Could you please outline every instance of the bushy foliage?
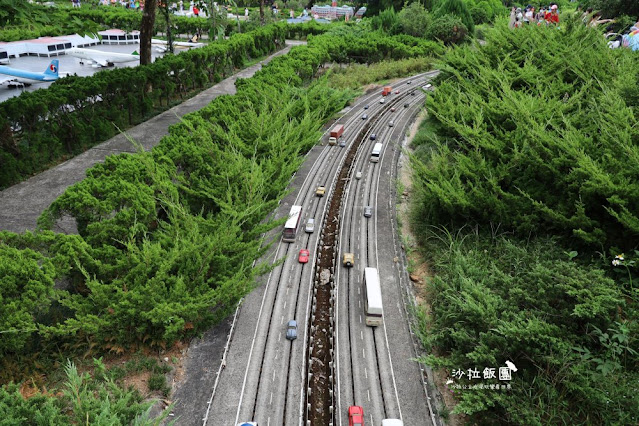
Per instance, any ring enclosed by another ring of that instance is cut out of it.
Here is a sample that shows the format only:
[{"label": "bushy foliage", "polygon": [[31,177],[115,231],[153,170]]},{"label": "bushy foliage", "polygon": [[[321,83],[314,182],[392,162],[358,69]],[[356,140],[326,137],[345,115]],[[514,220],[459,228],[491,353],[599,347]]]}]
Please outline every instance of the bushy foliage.
[{"label": "bushy foliage", "polygon": [[[90,77],[68,77],[57,80],[47,89],[36,92],[25,92],[0,104],[0,188],[6,187],[22,178],[42,170],[52,163],[58,162],[62,157],[75,155],[115,135],[118,130],[138,123],[175,102],[218,81],[244,65],[245,61],[270,53],[281,47],[286,33],[286,24],[260,28],[249,34],[236,34],[227,40],[211,43],[203,48],[164,57],[147,66],[131,68],[121,68],[98,73]],[[74,110],[69,111],[70,104]]]},{"label": "bushy foliage", "polygon": [[508,14],[508,9],[498,0],[464,0],[465,3],[472,17],[475,24],[492,23],[497,16],[502,16]]},{"label": "bushy foliage", "polygon": [[632,0],[585,0],[580,3],[584,9],[591,6],[595,10],[600,10],[605,18],[614,18],[623,15],[627,15],[639,19],[639,2]]},{"label": "bushy foliage", "polygon": [[422,57],[402,60],[384,61],[371,65],[354,64],[346,68],[342,68],[334,69],[329,77],[331,87],[358,89],[369,84],[379,81],[384,80],[411,75],[427,71],[432,68],[433,59]]},{"label": "bushy foliage", "polygon": [[[639,340],[639,290],[636,285],[638,218],[637,162],[628,159],[639,158],[638,72],[630,52],[611,51],[599,33],[569,19],[558,29],[532,26],[511,31],[501,22],[486,32],[487,45],[457,47],[444,56],[435,91],[426,99],[430,114],[413,143],[417,150],[413,159],[416,198],[412,222],[436,274],[429,286],[431,315],[421,328],[422,340],[440,356],[423,357],[422,362],[448,371],[476,369],[504,367],[507,360],[516,364],[510,389],[454,389],[459,401],[455,411],[468,414],[472,423],[508,424],[635,424],[639,419]],[[456,385],[505,384],[501,381],[456,380]],[[470,234],[467,227],[482,230]]]},{"label": "bushy foliage", "polygon": [[381,30],[389,34],[395,34],[399,32],[400,28],[400,21],[399,16],[396,11],[392,8],[387,8],[382,11],[376,16],[372,18],[372,24],[373,28],[377,30]]},{"label": "bushy foliage", "polygon": [[8,354],[15,353],[22,350],[32,334],[37,331],[36,318],[47,311],[53,291],[55,271],[50,260],[30,249],[20,250],[6,245],[0,236],[0,275],[1,279],[0,292],[0,329],[2,333],[2,339],[0,339],[0,361]]},{"label": "bushy foliage", "polygon": [[458,17],[464,25],[467,33],[474,34],[474,25],[472,17],[466,5],[463,0],[441,0],[435,5],[434,12],[435,20],[442,18],[446,15],[452,15]]},{"label": "bushy foliage", "polygon": [[429,39],[438,40],[447,45],[450,45],[462,43],[466,38],[468,34],[468,30],[459,17],[452,15],[445,15],[435,18],[430,26],[427,30],[426,34]]},{"label": "bushy foliage", "polygon": [[8,425],[14,425],[27,424],[37,426],[62,425],[70,425],[69,420],[61,412],[61,402],[55,398],[42,395],[37,395],[27,399],[22,396],[19,385],[15,384],[8,384],[10,385],[0,387],[0,415],[1,419],[0,423]]},{"label": "bushy foliage", "polygon": [[413,2],[401,10],[398,15],[399,23],[404,34],[406,34],[417,37],[424,37],[431,23],[431,18],[430,16],[422,4],[418,2]]},{"label": "bushy foliage", "polygon": [[477,25],[491,22],[491,17],[488,11],[484,8],[478,5],[475,5],[471,7],[470,6],[469,10],[473,20],[474,24]]},{"label": "bushy foliage", "polygon": [[[628,308],[622,292],[600,269],[579,264],[558,247],[556,241],[540,239],[529,242],[462,231],[454,235],[443,231],[430,231],[424,240],[424,249],[431,259],[435,274],[429,286],[432,315],[423,339],[428,348],[436,347],[443,356],[429,356],[421,359],[423,363],[446,369],[451,378],[454,370],[477,369],[481,376],[485,368],[505,367],[505,361],[512,361],[518,370],[512,373],[511,390],[454,390],[460,401],[453,412],[471,414],[471,422],[483,423],[488,414],[496,423],[526,425],[595,423],[600,424],[635,424],[639,418],[639,364],[638,341],[639,323],[616,314]],[[455,385],[506,384],[498,379],[470,380],[466,377],[454,379]]]},{"label": "bushy foliage", "polygon": [[0,387],[0,423],[8,425],[33,425],[37,426],[82,424],[101,425],[130,425],[149,426],[158,424],[168,416],[169,411],[165,411],[159,418],[151,419],[149,410],[153,402],[142,402],[142,397],[137,390],[124,389],[101,373],[105,368],[100,360],[95,360],[98,374],[93,377],[86,373],[80,375],[74,363],[68,361],[64,368],[66,379],[58,393],[58,397],[50,396],[39,393],[26,399],[22,394],[18,385],[12,384]]},{"label": "bushy foliage", "polygon": [[611,247],[626,249],[634,248],[639,230],[638,184],[633,177],[639,175],[639,162],[626,160],[638,157],[639,128],[635,102],[630,87],[638,76],[629,52],[614,52],[607,48],[599,33],[567,21],[563,30],[533,27],[511,32],[503,24],[487,34],[487,45],[479,49],[472,47],[456,49],[445,57],[439,88],[427,101],[436,135],[433,153],[424,159],[428,165],[418,173],[424,189],[422,203],[424,216],[437,223],[496,222],[523,234],[542,230],[564,236],[576,245],[589,245],[607,250]]}]

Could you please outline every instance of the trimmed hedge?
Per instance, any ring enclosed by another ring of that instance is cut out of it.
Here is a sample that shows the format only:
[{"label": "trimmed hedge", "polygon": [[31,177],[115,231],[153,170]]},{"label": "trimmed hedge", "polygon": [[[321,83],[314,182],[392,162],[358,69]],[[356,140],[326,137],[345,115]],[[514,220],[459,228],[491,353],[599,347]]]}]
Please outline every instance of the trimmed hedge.
[{"label": "trimmed hedge", "polygon": [[226,40],[212,43],[204,48],[167,56],[150,65],[131,68],[122,68],[100,72],[90,77],[69,77],[58,80],[47,89],[34,92],[26,92],[19,96],[0,103],[0,188],[5,188],[67,157],[75,155],[117,134],[119,128],[125,128],[141,122],[170,105],[174,99],[183,99],[192,93],[219,81],[244,65],[245,61],[268,54],[282,47],[286,36],[286,24],[279,24],[258,29],[248,34],[237,34]]}]

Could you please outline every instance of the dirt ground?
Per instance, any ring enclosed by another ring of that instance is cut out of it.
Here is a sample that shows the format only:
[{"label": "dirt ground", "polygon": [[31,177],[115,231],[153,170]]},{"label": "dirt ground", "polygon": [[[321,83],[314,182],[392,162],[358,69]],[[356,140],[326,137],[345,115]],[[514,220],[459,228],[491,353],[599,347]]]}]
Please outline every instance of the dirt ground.
[{"label": "dirt ground", "polygon": [[[427,282],[433,276],[428,264],[420,255],[415,235],[411,232],[409,212],[412,190],[412,174],[406,156],[402,154],[398,178],[402,188],[401,201],[398,205],[398,214],[400,221],[400,231],[402,235],[409,265],[412,265],[410,277],[415,289],[415,298],[418,304],[425,309],[428,316],[432,312],[428,295]],[[452,411],[457,402],[451,390],[447,388],[446,383],[449,374],[443,370],[434,370],[435,384],[444,401],[448,412]],[[408,139],[412,140],[416,133],[420,124],[426,117],[426,112],[422,111],[410,129]],[[446,424],[452,426],[460,426],[465,424],[465,416],[449,414]],[[413,151],[406,147],[408,151]]]}]

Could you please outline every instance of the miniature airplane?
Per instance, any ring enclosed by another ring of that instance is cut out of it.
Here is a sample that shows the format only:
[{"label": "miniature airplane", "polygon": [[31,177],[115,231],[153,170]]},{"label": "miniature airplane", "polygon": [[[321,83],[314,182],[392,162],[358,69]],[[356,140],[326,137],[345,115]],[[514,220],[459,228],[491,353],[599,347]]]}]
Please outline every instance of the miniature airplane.
[{"label": "miniature airplane", "polygon": [[[201,47],[205,44],[200,42],[195,41],[183,42],[175,42],[174,40],[173,45],[176,48],[186,48]],[[168,51],[167,41],[163,40],[156,39],[152,39],[151,41],[153,45],[157,45],[155,47],[157,52],[164,53]]]},{"label": "miniature airplane", "polygon": [[50,62],[45,71],[41,73],[23,70],[5,66],[0,66],[0,73],[9,76],[8,78],[0,78],[0,84],[8,83],[8,85],[28,85],[37,82],[47,82],[56,80],[59,78],[58,69],[59,61],[55,59]]},{"label": "miniature airplane", "polygon": [[80,63],[84,63],[86,61],[94,67],[103,66],[101,67],[111,66],[115,63],[122,63],[126,62],[139,61],[139,55],[137,51],[133,52],[133,54],[128,54],[109,52],[105,52],[92,49],[76,48],[71,48],[64,51],[67,54],[81,59]]}]

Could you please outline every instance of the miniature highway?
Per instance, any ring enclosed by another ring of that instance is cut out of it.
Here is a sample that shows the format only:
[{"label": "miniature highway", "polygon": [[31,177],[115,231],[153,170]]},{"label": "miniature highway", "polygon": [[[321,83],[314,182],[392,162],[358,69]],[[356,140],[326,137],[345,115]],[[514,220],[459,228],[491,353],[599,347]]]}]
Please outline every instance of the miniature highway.
[{"label": "miniature highway", "polygon": [[[389,243],[393,240],[392,213],[396,205],[389,188],[396,183],[391,171],[407,129],[422,103],[424,96],[422,90],[416,90],[409,108],[403,108],[403,99],[394,113],[387,110],[376,125],[364,135],[368,142],[361,147],[362,155],[358,155],[354,170],[363,172],[362,180],[351,179],[346,197],[340,240],[340,253],[352,252],[356,255],[355,266],[349,269],[341,268],[336,270],[338,286],[338,329],[336,358],[338,367],[338,425],[348,425],[347,410],[350,405],[362,405],[368,424],[379,425],[384,418],[403,418],[405,425],[432,425],[430,412],[419,377],[420,367],[409,360],[417,355],[412,352],[407,321],[401,308],[402,298],[398,281],[394,276],[395,264],[393,246]],[[365,267],[378,267],[384,304],[384,325],[377,327],[367,327],[364,321],[363,272]],[[370,162],[371,145],[379,141],[384,141],[384,149],[379,163]],[[364,205],[374,207],[371,219],[363,216]],[[397,88],[404,91],[409,86],[398,84]],[[377,140],[369,141],[372,133],[376,134]],[[394,127],[387,125],[392,119]],[[412,84],[424,84],[418,80]]]},{"label": "miniature highway", "polygon": [[[307,346],[309,339],[309,320],[315,265],[320,232],[330,196],[328,192],[357,137],[361,139],[353,169],[364,173],[361,180],[350,179],[342,204],[339,252],[352,251],[356,256],[355,267],[348,269],[335,265],[338,293],[337,346],[335,354],[337,361],[337,424],[348,424],[347,409],[349,405],[362,405],[367,421],[380,425],[382,418],[404,418],[407,425],[427,425],[431,416],[419,366],[410,359],[416,356],[404,312],[394,245],[394,201],[390,193],[399,147],[408,126],[423,103],[424,95],[421,87],[427,81],[422,75],[395,84],[401,93],[387,96],[385,105],[380,104],[379,90],[363,97],[337,122],[345,125],[344,139],[347,147],[320,145],[314,147],[291,183],[291,188],[299,188],[284,199],[274,218],[286,217],[292,205],[302,205],[302,215],[295,243],[280,242],[281,226],[265,236],[266,241],[276,239],[266,257],[271,261],[283,260],[242,303],[222,372],[203,419],[204,425],[233,425],[246,421],[256,421],[261,425],[301,425],[305,421],[307,374]],[[363,324],[362,277],[364,266],[378,267],[382,284],[385,326],[369,328]],[[370,153],[374,142],[384,142],[384,151],[379,163],[370,163]],[[297,339],[289,342],[285,337],[286,325],[291,318],[298,322]],[[310,253],[309,264],[298,263],[299,249],[307,249]],[[309,218],[316,218],[315,233],[304,233],[304,226]],[[373,216],[368,219],[363,216],[363,205],[374,206]],[[323,197],[316,197],[315,188],[325,185],[328,193]],[[377,141],[369,140],[370,133],[377,133]],[[390,120],[394,121],[395,127],[387,127]],[[364,112],[370,117],[362,120]],[[388,347],[394,348],[392,357]]]}]

